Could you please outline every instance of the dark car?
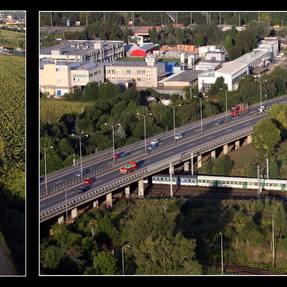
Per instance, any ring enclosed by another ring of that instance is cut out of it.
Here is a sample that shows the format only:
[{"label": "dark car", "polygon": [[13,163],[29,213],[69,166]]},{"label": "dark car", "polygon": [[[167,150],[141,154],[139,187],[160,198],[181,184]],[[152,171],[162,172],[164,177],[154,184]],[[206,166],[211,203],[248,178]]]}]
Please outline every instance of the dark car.
[{"label": "dark car", "polygon": [[78,189],[78,193],[86,192],[86,191],[90,189],[90,186],[88,185],[86,186],[81,187]]},{"label": "dark car", "polygon": [[123,152],[119,152],[115,153],[115,159],[119,159],[127,156],[128,155],[130,154],[127,152],[121,151]]},{"label": "dark car", "polygon": [[151,144],[147,145],[148,152],[149,151],[151,151],[159,146],[158,142],[157,144]]},{"label": "dark car", "polygon": [[[86,175],[91,171],[89,169],[83,169],[82,173],[84,174],[82,175]],[[76,176],[79,177],[81,176],[81,171],[80,171],[76,173]]]}]

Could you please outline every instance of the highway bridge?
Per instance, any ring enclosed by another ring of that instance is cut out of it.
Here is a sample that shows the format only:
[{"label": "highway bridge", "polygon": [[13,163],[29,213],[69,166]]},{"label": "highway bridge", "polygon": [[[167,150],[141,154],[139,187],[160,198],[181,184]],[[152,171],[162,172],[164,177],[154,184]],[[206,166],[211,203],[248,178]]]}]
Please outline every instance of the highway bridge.
[{"label": "highway bridge", "polygon": [[[127,198],[130,192],[130,184],[138,182],[138,192],[140,197],[144,197],[144,184],[143,180],[149,176],[165,170],[176,165],[183,164],[187,171],[187,166],[196,166],[200,168],[204,156],[216,157],[220,153],[227,154],[232,148],[237,149],[242,145],[251,143],[252,139],[253,127],[258,121],[267,116],[266,113],[257,113],[259,105],[255,105],[250,107],[247,113],[236,118],[232,118],[228,115],[228,125],[225,124],[225,113],[208,118],[203,120],[203,132],[201,133],[201,125],[199,121],[178,128],[176,132],[181,132],[185,135],[181,139],[174,142],[174,135],[173,131],[169,131],[156,136],[160,141],[159,147],[148,153],[144,150],[144,141],[140,141],[117,150],[128,152],[127,156],[119,160],[113,165],[111,150],[104,151],[96,155],[87,156],[83,161],[83,169],[89,169],[87,176],[97,178],[90,189],[84,193],[78,193],[79,187],[83,185],[81,178],[75,175],[79,170],[79,165],[74,166],[61,170],[49,175],[47,185],[48,189],[45,188],[45,182],[42,181],[40,185],[40,223],[53,218],[58,217],[60,223],[64,220],[64,215],[73,218],[77,217],[77,209],[84,205],[91,204],[95,207],[99,205],[99,199],[105,197],[107,207],[112,206],[112,192],[124,187]],[[135,171],[126,175],[119,173],[119,167],[132,160],[138,161],[140,167]],[[274,103],[287,103],[287,96],[272,99],[264,104],[269,108]]]}]

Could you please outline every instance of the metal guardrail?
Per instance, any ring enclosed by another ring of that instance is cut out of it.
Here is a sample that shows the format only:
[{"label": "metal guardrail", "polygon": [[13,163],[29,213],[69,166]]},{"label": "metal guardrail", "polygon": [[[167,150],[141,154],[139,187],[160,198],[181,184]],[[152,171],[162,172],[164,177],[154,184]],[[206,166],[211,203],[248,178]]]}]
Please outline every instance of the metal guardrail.
[{"label": "metal guardrail", "polygon": [[191,149],[179,155],[174,156],[168,159],[164,159],[148,169],[146,168],[141,171],[128,175],[123,178],[113,181],[107,185],[105,185],[98,187],[91,191],[79,197],[67,200],[67,207],[65,203],[60,203],[47,210],[42,211],[40,214],[40,221],[42,222],[57,215],[62,213],[75,207],[95,199],[108,193],[114,190],[127,185],[131,183],[140,178],[143,178],[149,175],[165,168],[171,162],[175,164],[181,162],[187,158],[191,156],[191,151],[195,157],[200,153],[208,151],[217,147],[244,136],[249,135],[253,132],[253,127],[249,128],[246,128],[239,131],[230,135],[225,136],[220,139],[214,140],[207,144],[203,144],[196,148]]}]

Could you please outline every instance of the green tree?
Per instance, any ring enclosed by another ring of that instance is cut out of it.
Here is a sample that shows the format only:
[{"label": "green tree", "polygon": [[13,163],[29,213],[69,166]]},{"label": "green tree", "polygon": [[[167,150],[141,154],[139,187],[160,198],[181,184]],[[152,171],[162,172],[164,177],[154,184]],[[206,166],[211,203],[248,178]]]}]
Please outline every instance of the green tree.
[{"label": "green tree", "polygon": [[194,250],[196,245],[194,240],[189,240],[185,238],[178,232],[174,238],[174,236],[162,235],[156,239],[149,237],[143,242],[141,244],[139,248],[141,250],[136,255],[136,263],[138,267],[137,272],[139,274],[150,274],[163,275],[180,274],[182,275],[201,274],[201,268],[196,259]]},{"label": "green tree", "polygon": [[55,272],[57,269],[60,263],[63,258],[63,253],[61,248],[54,246],[47,246],[46,248],[41,250],[41,263],[44,268],[47,269],[53,270]]},{"label": "green tree", "polygon": [[212,168],[213,172],[213,174],[220,175],[229,175],[234,165],[234,163],[230,158],[228,155],[223,155],[225,156],[220,157],[215,160]]},{"label": "green tree", "polygon": [[273,122],[272,120],[268,119],[264,119],[259,122],[256,125],[254,129],[253,140],[253,146],[258,150],[261,155],[262,156],[264,156],[267,152],[269,155],[273,154],[276,146],[280,141],[281,139],[280,135],[280,131]]},{"label": "green tree", "polygon": [[94,265],[95,273],[99,275],[115,275],[117,270],[117,262],[114,256],[109,253],[110,252],[104,251],[100,251],[94,258]]}]

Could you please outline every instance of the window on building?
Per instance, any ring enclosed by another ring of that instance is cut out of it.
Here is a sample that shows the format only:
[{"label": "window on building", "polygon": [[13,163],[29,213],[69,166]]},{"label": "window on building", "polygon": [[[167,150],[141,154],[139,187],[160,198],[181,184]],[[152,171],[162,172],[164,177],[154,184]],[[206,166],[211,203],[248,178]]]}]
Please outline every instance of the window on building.
[{"label": "window on building", "polygon": [[127,70],[127,74],[131,74],[131,70]]}]

